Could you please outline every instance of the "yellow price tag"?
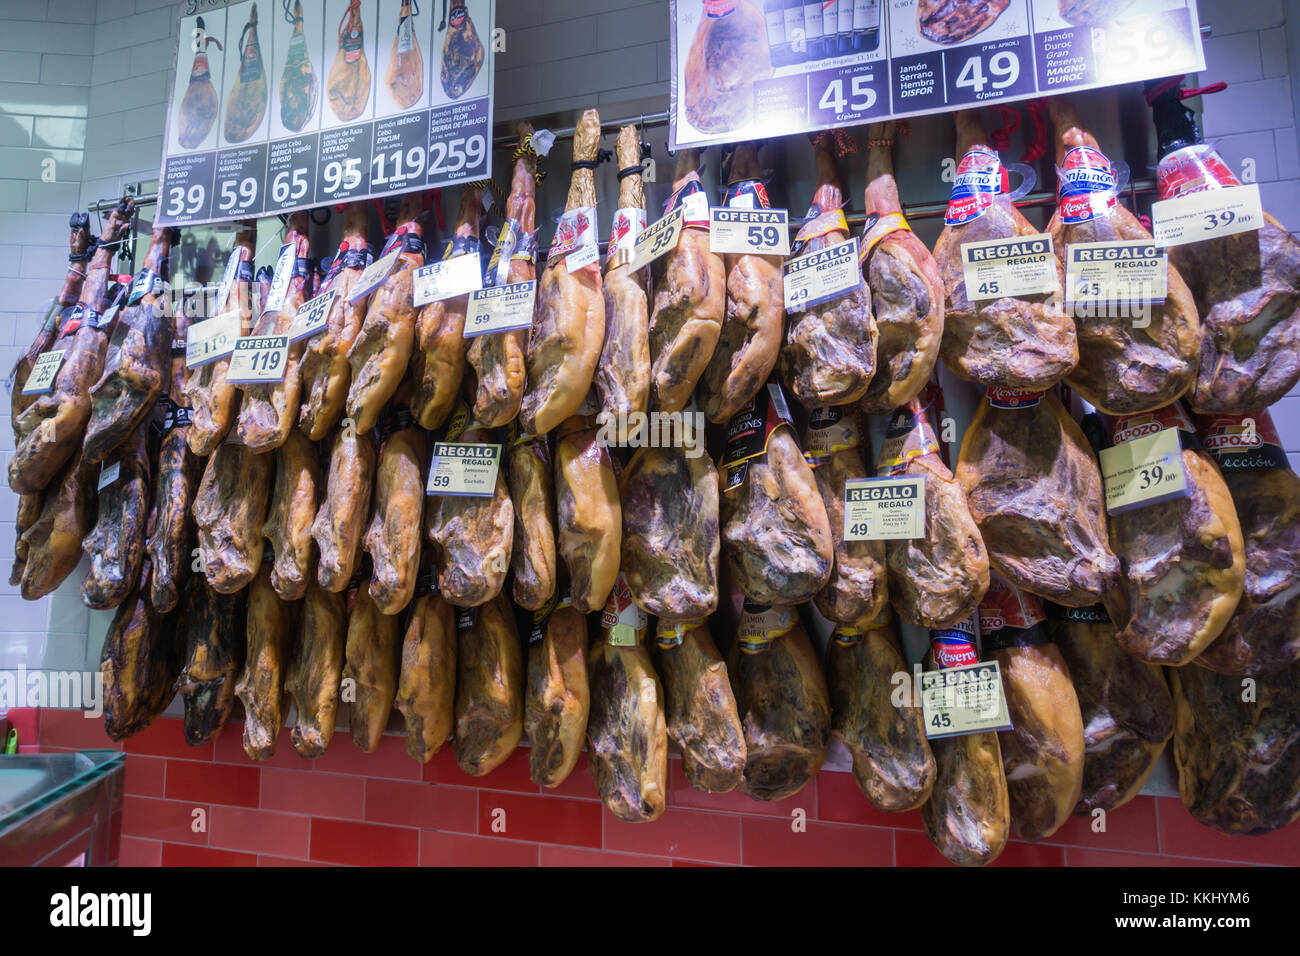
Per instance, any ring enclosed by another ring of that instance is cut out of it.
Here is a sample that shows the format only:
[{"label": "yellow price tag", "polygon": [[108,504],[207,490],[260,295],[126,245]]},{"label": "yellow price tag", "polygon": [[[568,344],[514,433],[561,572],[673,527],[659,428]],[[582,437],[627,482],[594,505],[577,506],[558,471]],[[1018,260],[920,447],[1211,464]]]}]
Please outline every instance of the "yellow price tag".
[{"label": "yellow price tag", "polygon": [[1099,455],[1104,484],[1107,512],[1114,514],[1180,497],[1188,493],[1186,478],[1181,455],[1182,451],[1178,428],[1165,428],[1160,431],[1101,451]]}]

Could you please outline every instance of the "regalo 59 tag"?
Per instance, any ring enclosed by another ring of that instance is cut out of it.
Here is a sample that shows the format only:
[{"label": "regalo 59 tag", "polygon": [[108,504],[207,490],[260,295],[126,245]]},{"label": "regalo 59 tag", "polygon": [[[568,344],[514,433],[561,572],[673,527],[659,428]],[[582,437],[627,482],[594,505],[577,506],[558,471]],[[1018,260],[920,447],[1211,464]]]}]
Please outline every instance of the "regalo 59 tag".
[{"label": "regalo 59 tag", "polygon": [[334,301],[338,294],[338,288],[323,293],[304,303],[298,308],[289,330],[289,341],[293,343],[313,336],[326,330],[328,326],[328,320]]},{"label": "regalo 59 tag", "polygon": [[242,317],[239,311],[231,311],[189,326],[185,343],[186,357],[186,367],[193,368],[202,366],[232,354],[242,331]]},{"label": "regalo 59 tag", "polygon": [[1005,297],[1052,294],[1058,290],[1058,278],[1051,236],[1046,234],[1033,234],[1014,238],[965,243],[961,246],[966,295],[970,301],[990,300]]},{"label": "regalo 59 tag", "polygon": [[716,253],[789,255],[790,249],[788,218],[788,210],[766,209],[749,210],[728,207],[710,208],[710,251]]},{"label": "regalo 59 tag", "polygon": [[650,225],[638,235],[634,243],[630,265],[630,271],[636,271],[645,267],[658,258],[676,248],[684,225],[684,210],[680,206],[672,212]]},{"label": "regalo 59 tag", "polygon": [[465,321],[463,336],[469,338],[491,333],[531,327],[536,287],[536,279],[480,290],[471,293]]},{"label": "regalo 59 tag", "polygon": [[858,238],[854,237],[848,241],[784,262],[784,300],[787,313],[797,314],[811,306],[854,291],[862,284],[862,278],[858,255]]},{"label": "regalo 59 tag", "polygon": [[495,485],[501,454],[501,444],[435,442],[426,490],[429,495],[491,497],[495,494]]},{"label": "regalo 59 tag", "polygon": [[1182,459],[1178,428],[1165,428],[1158,432],[1101,450],[1099,457],[1104,484],[1107,513],[1118,513],[1184,496],[1188,491]]},{"label": "regalo 59 tag", "polygon": [[55,379],[63,361],[66,350],[59,349],[42,352],[36,360],[21,392],[25,395],[37,395],[49,393],[53,391]]},{"label": "regalo 59 tag", "polygon": [[482,275],[480,257],[476,254],[466,254],[426,265],[416,270],[414,277],[414,306],[419,307],[433,302],[468,294],[482,288]]},{"label": "regalo 59 tag", "polygon": [[931,739],[949,737],[980,732],[1012,729],[999,667],[997,661],[987,661],[920,673],[921,701],[927,737]]},{"label": "regalo 59 tag", "polygon": [[365,268],[349,292],[349,301],[354,303],[362,300],[376,290],[387,278],[393,270],[402,251],[402,247],[400,243],[397,247]]},{"label": "regalo 59 tag", "polygon": [[845,485],[844,528],[843,536],[845,540],[903,540],[925,537],[925,476],[850,479]]},{"label": "regalo 59 tag", "polygon": [[1168,252],[1152,241],[1116,241],[1112,242],[1076,243],[1066,245],[1066,296],[1069,303],[1106,305],[1113,303],[1163,303],[1167,297],[1168,279]]},{"label": "regalo 59 tag", "polygon": [[289,349],[289,335],[248,337],[239,339],[231,358],[227,373],[227,381],[233,384],[275,384],[283,381],[285,376]]},{"label": "regalo 59 tag", "polygon": [[1181,197],[1158,201],[1152,204],[1153,235],[1156,242],[1166,246],[1174,246],[1256,230],[1262,227],[1264,220],[1258,184],[1252,184],[1192,193]]}]

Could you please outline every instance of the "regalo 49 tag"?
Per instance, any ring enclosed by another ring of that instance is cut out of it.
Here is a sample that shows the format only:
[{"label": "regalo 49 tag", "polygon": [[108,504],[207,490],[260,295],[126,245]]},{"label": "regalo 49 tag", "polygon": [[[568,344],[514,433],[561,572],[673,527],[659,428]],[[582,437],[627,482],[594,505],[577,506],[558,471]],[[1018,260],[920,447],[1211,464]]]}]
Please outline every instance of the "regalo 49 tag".
[{"label": "regalo 49 tag", "polygon": [[292,343],[311,337],[326,330],[328,326],[328,318],[339,289],[335,288],[323,293],[304,303],[298,308],[289,330],[289,338]]},{"label": "regalo 49 tag", "polygon": [[858,255],[858,237],[853,237],[847,241],[785,262],[783,266],[784,278],[784,300],[787,313],[797,314],[811,306],[851,292],[861,286],[862,278]]},{"label": "regalo 49 tag", "polygon": [[501,445],[486,443],[459,443],[435,442],[426,491],[430,495],[492,497],[495,492],[495,484],[501,456]]},{"label": "regalo 49 tag", "polygon": [[1153,235],[1156,242],[1166,246],[1174,246],[1256,230],[1262,227],[1264,220],[1258,184],[1245,185],[1197,192],[1181,197],[1157,201],[1152,204]]},{"label": "regalo 49 tag", "polygon": [[1182,459],[1178,428],[1165,428],[1158,432],[1101,450],[1099,457],[1103,477],[1107,512],[1118,513],[1184,496],[1188,491]]},{"label": "regalo 49 tag", "polygon": [[843,536],[845,540],[903,540],[925,537],[925,476],[894,477],[851,479],[845,483],[844,529]]},{"label": "regalo 49 tag", "polygon": [[21,392],[25,395],[38,395],[52,392],[55,380],[65,355],[66,350],[58,349],[41,353],[36,360]]},{"label": "regalo 49 tag", "polygon": [[949,737],[980,732],[1012,729],[999,666],[996,661],[988,661],[920,673],[921,701],[927,737],[931,739]]},{"label": "regalo 49 tag", "polygon": [[491,333],[531,327],[536,287],[536,279],[475,291],[471,293],[465,321],[463,336],[469,338]]},{"label": "regalo 49 tag", "polygon": [[227,373],[227,381],[233,384],[275,384],[283,381],[285,376],[289,349],[289,335],[248,337],[239,339],[231,358]]},{"label": "regalo 49 tag", "polygon": [[790,249],[788,218],[788,210],[766,209],[745,210],[728,207],[710,208],[710,251],[716,253],[789,255]]},{"label": "regalo 49 tag", "polygon": [[630,271],[636,271],[645,267],[658,258],[676,248],[684,225],[684,210],[681,206],[649,226],[638,235],[634,243],[630,265]]},{"label": "regalo 49 tag", "polygon": [[1034,234],[1014,238],[963,243],[961,247],[966,294],[970,301],[990,300],[1005,297],[1048,294],[1058,291],[1058,278],[1051,236],[1046,234]]},{"label": "regalo 49 tag", "polygon": [[186,366],[191,369],[202,366],[232,354],[242,331],[242,317],[239,311],[231,311],[189,326],[185,342]]},{"label": "regalo 49 tag", "polygon": [[475,254],[466,254],[426,265],[415,271],[413,289],[413,302],[416,307],[470,293],[482,288],[482,275],[480,257]]},{"label": "regalo 49 tag", "polygon": [[1104,305],[1114,303],[1162,303],[1167,299],[1168,277],[1168,252],[1152,241],[1118,241],[1114,242],[1076,243],[1066,245],[1066,294],[1068,303]]}]

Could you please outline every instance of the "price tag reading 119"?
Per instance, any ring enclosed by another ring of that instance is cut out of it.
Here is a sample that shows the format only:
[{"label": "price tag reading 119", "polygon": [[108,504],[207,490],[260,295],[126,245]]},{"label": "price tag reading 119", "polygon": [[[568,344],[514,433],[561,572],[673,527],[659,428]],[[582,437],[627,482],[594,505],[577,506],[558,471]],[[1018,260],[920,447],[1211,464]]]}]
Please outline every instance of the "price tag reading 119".
[{"label": "price tag reading 119", "polygon": [[275,384],[283,381],[286,371],[289,347],[289,335],[251,337],[240,339],[231,358],[226,380],[233,384]]}]

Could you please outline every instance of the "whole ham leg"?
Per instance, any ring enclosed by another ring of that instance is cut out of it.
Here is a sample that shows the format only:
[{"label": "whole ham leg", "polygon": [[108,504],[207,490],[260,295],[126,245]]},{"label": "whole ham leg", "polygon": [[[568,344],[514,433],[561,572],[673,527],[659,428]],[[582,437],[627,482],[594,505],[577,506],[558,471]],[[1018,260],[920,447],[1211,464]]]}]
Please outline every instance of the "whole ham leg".
[{"label": "whole ham leg", "polygon": [[376,460],[376,442],[373,434],[361,434],[346,420],[336,432],[332,443],[325,488],[311,531],[320,555],[316,578],[320,586],[330,592],[337,593],[346,590],[360,556],[362,535],[369,515]]},{"label": "whole ham leg", "polygon": [[296,752],[304,758],[318,757],[326,751],[335,730],[340,684],[344,662],[347,613],[344,595],[333,593],[310,581],[300,615],[300,625],[295,648],[285,673],[285,689],[292,697],[296,712],[296,721],[289,737]]},{"label": "whole ham leg", "polygon": [[524,733],[529,745],[530,778],[539,785],[554,789],[569,776],[581,755],[586,736],[590,703],[588,676],[588,639],[586,617],[569,605],[556,607],[547,619],[542,637],[528,648],[524,717]]},{"label": "whole ham leg", "polygon": [[55,478],[43,496],[39,513],[22,534],[29,554],[21,582],[21,594],[25,600],[34,601],[54,591],[78,565],[83,553],[82,543],[95,524],[97,509],[97,482],[101,468],[86,462],[78,452]]},{"label": "whole ham leg", "polygon": [[506,760],[518,745],[523,731],[524,661],[512,610],[504,596],[499,595],[480,607],[460,611],[457,618],[458,646],[456,657],[455,731],[453,745],[458,765],[466,773],[476,777],[487,774]]},{"label": "whole ham leg", "polygon": [[242,594],[226,595],[213,590],[203,578],[196,577],[191,580],[188,593],[180,612],[180,625],[185,635],[185,663],[176,684],[176,691],[184,701],[184,729],[187,745],[198,747],[217,738],[233,707],[236,681],[245,655],[246,599]]},{"label": "whole ham leg", "polygon": [[218,447],[208,460],[193,506],[193,512],[198,531],[199,555],[207,582],[220,594],[232,594],[241,590],[254,578],[261,564],[265,540],[263,531],[272,479],[274,455],[253,455],[246,446],[228,441]]},{"label": "whole ham leg", "polygon": [[546,435],[534,438],[515,438],[506,450],[506,469],[510,495],[514,508],[515,525],[511,558],[512,594],[515,603],[528,610],[540,609],[556,591],[557,561],[555,503],[555,483],[550,446]]},{"label": "whole ham leg", "polygon": [[[468,362],[476,376],[476,391],[473,409],[475,418],[490,428],[505,425],[518,415],[526,384],[526,353],[530,330],[526,328],[480,335],[471,339],[467,354]],[[498,255],[510,254],[503,283],[510,284],[536,279],[536,225],[535,202],[537,155],[531,144],[533,127],[526,122],[518,125],[519,142],[510,193],[506,208],[507,225],[501,231],[497,245]],[[493,284],[500,284],[493,275]]]},{"label": "whole ham leg", "polygon": [[373,568],[368,591],[379,611],[386,615],[395,615],[407,606],[414,595],[421,551],[420,546],[425,495],[424,475],[426,470],[427,450],[424,432],[411,425],[389,435],[380,449],[375,483],[373,516],[362,540],[362,547],[371,555]]},{"label": "whole ham leg", "polygon": [[145,560],[136,589],[119,605],[105,637],[101,654],[100,671],[103,679],[104,728],[110,739],[118,741],[144,730],[164,711],[172,699],[182,660],[177,618],[156,612],[148,600],[150,564]]},{"label": "whole ham leg", "polygon": [[360,587],[355,593],[348,620],[343,679],[351,681],[349,727],[354,743],[363,752],[372,752],[378,747],[392,709],[397,688],[400,647],[398,636],[398,623],[395,617],[381,613],[365,587]]},{"label": "whole ham leg", "polygon": [[274,555],[269,584],[285,602],[302,598],[311,575],[314,542],[310,532],[317,512],[317,497],[322,490],[317,446],[296,427],[291,430],[286,442],[275,450],[275,478],[270,497],[267,519],[261,530]]},{"label": "whole ham leg", "polygon": [[[576,412],[588,394],[603,342],[605,319],[601,275],[596,260],[570,273],[563,256],[552,254],[538,283],[533,327],[527,350],[527,389],[520,408],[521,425],[529,434],[545,433]],[[596,197],[593,168],[574,168],[565,210],[586,219],[594,241]],[[574,163],[591,163],[597,160],[600,137],[600,122],[597,110],[587,109],[578,122],[573,141]]]},{"label": "whole ham leg", "polygon": [[622,514],[617,482],[608,448],[599,443],[593,417],[578,415],[565,422],[558,431],[555,452],[555,476],[557,551],[569,570],[571,596],[574,607],[584,614],[602,609],[619,572],[622,526]]},{"label": "whole ham leg", "polygon": [[99,491],[98,512],[95,526],[83,541],[83,548],[90,561],[90,568],[81,586],[82,601],[89,608],[104,610],[118,606],[139,582],[149,515],[150,467],[145,429],[140,428],[111,454],[105,465],[119,469],[116,479]]},{"label": "whole ham leg", "polygon": [[244,708],[243,748],[249,759],[259,762],[269,760],[275,754],[278,737],[284,722],[284,671],[288,660],[295,606],[282,600],[272,586],[270,565],[264,564],[249,587],[246,634],[247,650],[243,670],[234,689]]},{"label": "whole ham leg", "polygon": [[455,721],[455,708],[457,639],[454,608],[435,593],[416,597],[402,645],[399,677],[395,705],[405,718],[407,754],[421,763],[427,763],[451,735]]}]

